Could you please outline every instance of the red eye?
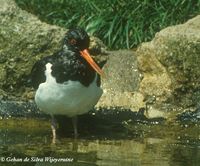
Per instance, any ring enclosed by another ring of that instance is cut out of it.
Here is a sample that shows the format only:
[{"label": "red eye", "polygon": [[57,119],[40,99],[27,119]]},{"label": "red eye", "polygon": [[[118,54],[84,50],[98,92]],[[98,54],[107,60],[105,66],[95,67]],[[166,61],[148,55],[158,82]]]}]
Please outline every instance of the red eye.
[{"label": "red eye", "polygon": [[74,45],[78,42],[74,39],[71,39],[70,42],[73,46]]}]

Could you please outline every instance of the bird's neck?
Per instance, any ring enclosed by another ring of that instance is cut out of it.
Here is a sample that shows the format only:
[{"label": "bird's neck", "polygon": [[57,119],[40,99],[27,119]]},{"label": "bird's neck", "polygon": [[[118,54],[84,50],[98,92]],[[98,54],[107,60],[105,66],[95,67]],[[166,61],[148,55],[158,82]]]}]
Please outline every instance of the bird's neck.
[{"label": "bird's neck", "polygon": [[68,58],[66,59],[71,59],[75,60],[80,59],[78,60],[82,59],[80,55],[79,57],[80,53],[78,50],[72,48],[67,45],[63,45],[62,51],[61,49],[58,57],[58,59],[63,59],[61,60]]},{"label": "bird's neck", "polygon": [[78,50],[72,47],[67,45],[63,45],[63,49],[62,50],[64,54],[67,53],[68,54],[80,52]]}]

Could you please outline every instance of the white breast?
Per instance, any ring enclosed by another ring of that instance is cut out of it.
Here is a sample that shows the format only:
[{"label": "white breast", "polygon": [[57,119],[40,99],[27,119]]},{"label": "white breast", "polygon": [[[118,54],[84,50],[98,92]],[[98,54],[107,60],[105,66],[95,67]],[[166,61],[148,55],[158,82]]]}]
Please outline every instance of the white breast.
[{"label": "white breast", "polygon": [[97,75],[96,77],[92,83],[87,87],[83,86],[80,82],[76,81],[69,81],[62,83],[64,84],[57,83],[54,77],[52,77],[51,72],[51,68],[52,64],[48,63],[46,66],[46,70],[45,72],[46,78],[46,82],[40,84],[38,90],[36,91],[35,100],[38,107],[43,111],[50,114],[57,114],[66,115],[70,117],[77,115],[83,114],[87,112],[95,106],[102,94],[102,89],[96,85],[96,83]]}]

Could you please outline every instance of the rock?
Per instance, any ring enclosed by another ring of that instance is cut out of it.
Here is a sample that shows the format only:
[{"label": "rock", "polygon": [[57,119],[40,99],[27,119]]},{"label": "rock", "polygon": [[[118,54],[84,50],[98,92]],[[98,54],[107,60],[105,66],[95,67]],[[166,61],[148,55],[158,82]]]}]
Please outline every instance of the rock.
[{"label": "rock", "polygon": [[169,27],[164,29],[155,35],[155,38],[150,42],[144,43],[138,48],[136,53],[138,58],[138,66],[144,77],[140,85],[140,91],[144,96],[151,95],[155,95],[158,103],[166,102],[169,103],[186,108],[198,105],[198,102],[200,102],[200,83],[200,55],[200,15],[196,17],[183,24],[178,25]]},{"label": "rock", "polygon": [[183,110],[185,111],[177,115],[177,119],[176,120],[181,122],[182,124],[191,123],[195,123],[195,124],[199,122],[200,122],[200,108],[195,109],[197,110],[189,110],[191,109]]},{"label": "rock", "polygon": [[138,48],[136,54],[137,54],[139,70],[142,72],[143,76],[143,78],[140,84],[140,88],[139,91],[145,96],[156,96],[157,101],[159,97],[160,102],[164,101],[170,96],[171,92],[171,80],[165,68],[158,60],[155,55],[154,50],[155,52],[154,47],[151,43],[145,43],[140,47]]},{"label": "rock", "polygon": [[[0,96],[8,98],[18,98],[26,100],[33,97],[32,89],[26,87],[25,85],[29,74],[34,63],[42,57],[50,55],[54,53],[60,49],[63,38],[67,30],[63,28],[45,23],[40,21],[37,17],[19,8],[16,4],[14,0],[1,0],[0,3],[1,8],[0,9],[0,66]],[[105,46],[97,38],[91,37],[91,49],[94,54],[98,52],[98,53],[105,52]]]},{"label": "rock", "polygon": [[24,101],[0,101],[0,118],[2,119],[13,118],[17,118],[21,117],[26,118],[44,118],[48,119],[49,117],[50,116],[38,110],[36,104],[32,101],[26,102],[28,101],[22,102]]},{"label": "rock", "polygon": [[144,106],[143,98],[144,99],[143,95],[138,91],[140,82],[140,73],[138,70],[137,59],[134,52],[132,51],[123,50],[119,50],[117,51],[107,52],[109,53],[109,57],[106,64],[104,65],[103,69],[105,73],[105,77],[102,78],[102,87],[104,91],[103,95],[100,100],[97,106],[106,107],[120,107],[129,108],[135,111],[136,111],[140,110],[138,109]]},{"label": "rock", "polygon": [[0,88],[8,93],[15,95],[19,95],[23,93],[24,89],[23,85],[27,75],[30,73],[31,68],[35,62],[37,60],[44,56],[51,54],[56,51],[60,48],[61,36],[64,35],[65,31],[64,29],[54,26],[50,26],[45,23],[43,23],[34,16],[22,10],[16,5],[14,1],[10,0],[6,1],[1,1],[0,18],[1,22],[0,31],[0,72]]}]

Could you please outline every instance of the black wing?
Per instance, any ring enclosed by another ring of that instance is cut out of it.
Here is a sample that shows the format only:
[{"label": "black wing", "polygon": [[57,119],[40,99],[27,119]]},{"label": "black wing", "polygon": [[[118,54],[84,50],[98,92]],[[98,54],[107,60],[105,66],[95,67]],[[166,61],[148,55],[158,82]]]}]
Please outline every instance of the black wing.
[{"label": "black wing", "polygon": [[51,56],[47,56],[49,57],[46,57],[36,62],[32,68],[31,73],[31,84],[36,90],[40,84],[44,82],[45,82],[46,78],[45,73],[46,67],[45,65],[50,62],[51,64],[53,61],[53,57]]}]

